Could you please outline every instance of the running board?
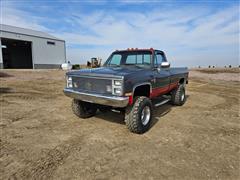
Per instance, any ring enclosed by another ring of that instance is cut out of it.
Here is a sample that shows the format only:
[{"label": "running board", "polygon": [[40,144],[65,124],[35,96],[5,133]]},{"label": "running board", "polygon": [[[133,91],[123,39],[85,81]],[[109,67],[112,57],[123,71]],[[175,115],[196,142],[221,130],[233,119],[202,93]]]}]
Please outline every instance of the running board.
[{"label": "running board", "polygon": [[164,104],[165,104],[170,101],[170,99],[166,99],[162,101],[153,105],[156,107],[160,106]]}]

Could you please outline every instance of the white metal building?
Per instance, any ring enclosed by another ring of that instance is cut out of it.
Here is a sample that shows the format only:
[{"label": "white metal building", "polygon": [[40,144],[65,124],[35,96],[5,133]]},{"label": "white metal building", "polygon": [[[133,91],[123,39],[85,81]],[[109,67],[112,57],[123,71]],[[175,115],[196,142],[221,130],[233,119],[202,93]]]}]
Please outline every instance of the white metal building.
[{"label": "white metal building", "polygon": [[66,62],[66,54],[65,41],[57,38],[44,32],[37,31],[23,28],[0,24],[0,68],[8,68],[19,69],[17,68],[31,69],[60,68],[61,64]]}]

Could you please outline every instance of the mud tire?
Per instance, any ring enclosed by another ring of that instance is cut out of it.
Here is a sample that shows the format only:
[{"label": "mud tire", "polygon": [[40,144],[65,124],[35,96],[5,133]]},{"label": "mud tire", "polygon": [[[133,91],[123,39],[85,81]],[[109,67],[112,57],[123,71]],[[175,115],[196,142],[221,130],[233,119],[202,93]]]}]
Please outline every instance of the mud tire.
[{"label": "mud tire", "polygon": [[[150,127],[152,116],[152,104],[150,99],[146,97],[142,96],[138,97],[136,97],[133,105],[126,108],[125,115],[125,122],[127,127],[130,131],[134,133],[141,134],[147,131]],[[144,125],[141,119],[142,112],[143,110],[147,105],[150,109],[150,118],[148,122]]]},{"label": "mud tire", "polygon": [[174,105],[181,106],[185,103],[186,99],[185,88],[183,84],[180,84],[177,89],[173,90],[171,94],[171,103]]},{"label": "mud tire", "polygon": [[96,105],[86,102],[74,99],[72,101],[72,110],[75,115],[81,118],[88,118],[94,116],[96,113],[97,109]]}]

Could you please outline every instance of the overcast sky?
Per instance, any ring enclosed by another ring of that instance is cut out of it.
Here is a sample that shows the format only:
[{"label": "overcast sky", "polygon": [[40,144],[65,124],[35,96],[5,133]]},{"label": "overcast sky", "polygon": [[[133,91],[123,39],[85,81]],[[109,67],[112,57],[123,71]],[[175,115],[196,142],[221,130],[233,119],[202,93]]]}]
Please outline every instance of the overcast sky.
[{"label": "overcast sky", "polygon": [[214,65],[219,66],[239,64],[239,1],[223,1],[219,0],[213,1],[190,1],[186,0],[182,1],[132,1],[128,0],[110,1],[49,1],[45,0],[39,1],[1,1],[1,23],[11,25],[43,31],[47,32],[66,41],[67,49],[67,59],[74,63],[84,63],[92,57],[100,57],[105,60],[114,49],[127,49],[128,47],[147,48],[151,47],[165,51],[170,62],[176,66],[203,66]]}]

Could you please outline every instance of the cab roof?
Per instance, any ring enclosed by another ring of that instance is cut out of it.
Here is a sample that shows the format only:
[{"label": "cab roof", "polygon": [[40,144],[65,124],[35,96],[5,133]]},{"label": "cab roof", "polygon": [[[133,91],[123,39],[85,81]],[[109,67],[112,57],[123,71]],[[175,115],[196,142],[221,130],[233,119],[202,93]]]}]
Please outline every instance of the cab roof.
[{"label": "cab roof", "polygon": [[116,50],[113,52],[126,52],[130,51],[128,52],[137,51],[152,51],[150,52],[158,51],[163,52],[163,51],[151,48],[147,49],[147,48],[142,49],[140,48],[128,48],[124,50]]}]

